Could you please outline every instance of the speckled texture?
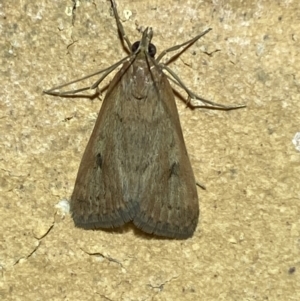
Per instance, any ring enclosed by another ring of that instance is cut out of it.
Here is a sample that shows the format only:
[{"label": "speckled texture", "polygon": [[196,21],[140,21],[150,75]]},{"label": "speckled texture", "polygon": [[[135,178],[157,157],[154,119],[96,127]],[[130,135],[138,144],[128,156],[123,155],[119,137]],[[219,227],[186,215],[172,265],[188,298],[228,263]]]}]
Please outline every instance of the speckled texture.
[{"label": "speckled texture", "polygon": [[146,237],[130,226],[115,232],[81,230],[75,228],[68,214],[55,207],[63,199],[68,199],[72,191],[79,163],[101,104],[99,100],[61,98],[42,95],[42,90],[85,75],[106,67],[125,56],[117,36],[115,20],[110,13],[110,2],[103,0],[81,1],[74,19],[72,15],[72,1],[33,1],[25,0],[0,2],[0,75],[1,79],[0,144],[1,159],[0,164],[0,300],[167,300],[300,300],[300,180],[300,154],[291,142],[295,133],[300,131],[300,82],[300,44],[299,1],[201,1],[196,0],[174,1],[117,1],[123,24],[132,42],[139,39],[138,27],[153,26],[155,35],[153,40],[159,51],[187,40],[208,27],[214,30],[191,47],[171,65],[191,90],[209,99],[227,104],[246,103],[247,109],[228,112],[205,110],[189,110],[179,98],[177,103],[182,126],[196,179],[207,186],[207,191],[198,190],[201,216],[194,238],[184,241],[171,241]]}]

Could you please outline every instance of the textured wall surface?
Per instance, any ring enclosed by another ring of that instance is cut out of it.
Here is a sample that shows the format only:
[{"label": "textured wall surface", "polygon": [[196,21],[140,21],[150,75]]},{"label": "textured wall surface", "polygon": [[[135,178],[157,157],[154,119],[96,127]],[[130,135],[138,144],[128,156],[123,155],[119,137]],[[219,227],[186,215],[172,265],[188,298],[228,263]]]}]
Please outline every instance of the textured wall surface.
[{"label": "textured wall surface", "polygon": [[[56,207],[62,200],[70,198],[80,160],[102,103],[99,99],[53,97],[41,94],[43,90],[102,69],[126,56],[117,34],[116,23],[110,9],[110,2],[105,0],[79,1],[75,10],[72,1],[52,1],[21,0],[0,2],[0,109],[0,300],[164,300],[300,300],[300,154],[291,143],[295,133],[300,131],[300,40],[300,1],[205,1],[191,0],[117,1],[122,23],[131,41],[140,40],[139,30],[151,25],[154,30],[153,42],[160,51],[189,39],[210,26],[213,30],[187,50],[170,66],[192,91],[216,102],[228,104],[246,104],[247,108],[228,112],[203,109],[191,110],[184,105],[185,91],[177,89],[182,97],[176,100],[186,143],[196,179],[207,186],[207,190],[198,190],[201,214],[197,230],[191,239],[181,241],[167,240],[146,236],[129,225],[118,231],[86,231],[75,228],[69,214]],[[109,84],[110,76],[102,85]]]}]

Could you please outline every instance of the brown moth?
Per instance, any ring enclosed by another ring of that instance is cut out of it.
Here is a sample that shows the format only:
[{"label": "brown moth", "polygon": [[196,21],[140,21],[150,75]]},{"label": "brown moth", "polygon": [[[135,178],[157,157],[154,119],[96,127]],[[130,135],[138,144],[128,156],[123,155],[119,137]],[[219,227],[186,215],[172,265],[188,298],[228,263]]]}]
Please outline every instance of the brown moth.
[{"label": "brown moth", "polygon": [[[186,43],[170,48],[161,54],[158,59],[154,58],[156,50],[151,41],[153,34],[152,28],[146,28],[140,41],[131,45],[125,34],[117,12],[115,2],[111,0],[119,31],[132,51],[131,55],[104,71],[107,72],[93,86],[82,89],[60,93],[54,91],[77,81],[53,88],[44,93],[62,96],[68,93],[75,93],[90,89],[95,89],[107,74],[123,63],[122,67],[110,84],[98,116],[96,123],[82,158],[70,204],[71,214],[76,226],[87,229],[119,227],[130,221],[138,228],[145,232],[170,238],[184,239],[192,236],[196,228],[199,217],[199,206],[195,179],[186,149],[175,102],[173,90],[163,69],[167,70],[173,77],[173,81],[183,87],[187,92],[189,96],[200,100],[207,106],[228,109],[240,108],[244,106],[227,106],[211,102],[198,97],[187,89],[176,75],[167,67],[158,61],[168,52],[193,43],[211,29],[207,30]],[[96,75],[98,72],[84,78]]]}]

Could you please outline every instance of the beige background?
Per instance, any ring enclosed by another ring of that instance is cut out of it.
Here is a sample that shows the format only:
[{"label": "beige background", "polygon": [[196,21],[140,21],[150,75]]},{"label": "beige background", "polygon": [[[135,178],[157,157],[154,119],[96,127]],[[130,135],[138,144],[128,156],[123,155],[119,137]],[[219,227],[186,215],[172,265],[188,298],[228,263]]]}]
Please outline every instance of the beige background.
[{"label": "beige background", "polygon": [[214,29],[189,49],[170,66],[181,77],[191,90],[209,99],[226,104],[246,104],[248,108],[229,112],[188,109],[181,100],[176,99],[188,150],[197,180],[205,184],[208,190],[198,190],[201,216],[195,235],[186,241],[172,241],[146,237],[130,226],[119,232],[87,231],[75,228],[69,215],[55,207],[61,200],[70,198],[79,163],[102,101],[83,98],[68,99],[43,95],[42,90],[88,74],[109,66],[126,55],[119,42],[114,18],[111,14],[109,0],[82,1],[72,15],[72,1],[41,1],[21,0],[0,2],[1,113],[0,168],[0,300],[269,300],[300,300],[300,180],[300,154],[292,143],[292,138],[300,129],[300,81],[300,6],[299,1],[207,1],[189,0],[117,1],[120,15],[127,34],[133,42],[140,38],[138,29],[153,26],[158,53],[164,49],[187,40],[209,27]]}]

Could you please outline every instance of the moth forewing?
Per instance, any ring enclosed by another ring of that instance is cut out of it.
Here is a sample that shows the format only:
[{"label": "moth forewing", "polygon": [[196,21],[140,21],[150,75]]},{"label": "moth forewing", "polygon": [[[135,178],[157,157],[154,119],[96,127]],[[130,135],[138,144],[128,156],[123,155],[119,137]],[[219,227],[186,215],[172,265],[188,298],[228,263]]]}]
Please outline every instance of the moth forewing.
[{"label": "moth forewing", "polygon": [[181,238],[186,238],[192,235],[198,223],[199,211],[198,199],[195,180],[190,162],[187,153],[183,137],[173,92],[167,78],[159,67],[151,65],[152,78],[158,79],[149,92],[150,97],[156,101],[152,104],[157,108],[156,117],[153,118],[153,126],[148,132],[149,137],[154,136],[153,148],[152,151],[154,157],[147,171],[143,176],[147,183],[145,191],[142,195],[139,204],[139,211],[133,219],[134,224],[146,232],[168,237]]}]

